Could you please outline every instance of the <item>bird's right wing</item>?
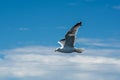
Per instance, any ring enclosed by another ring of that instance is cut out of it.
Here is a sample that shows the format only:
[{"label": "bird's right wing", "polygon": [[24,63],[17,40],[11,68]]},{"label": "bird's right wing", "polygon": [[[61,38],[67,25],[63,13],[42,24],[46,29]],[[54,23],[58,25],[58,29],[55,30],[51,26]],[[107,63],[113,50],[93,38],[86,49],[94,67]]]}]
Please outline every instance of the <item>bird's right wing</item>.
[{"label": "bird's right wing", "polygon": [[82,22],[80,22],[78,23],[71,28],[67,33],[65,36],[65,43],[64,47],[74,47],[75,39],[78,28],[82,25]]}]

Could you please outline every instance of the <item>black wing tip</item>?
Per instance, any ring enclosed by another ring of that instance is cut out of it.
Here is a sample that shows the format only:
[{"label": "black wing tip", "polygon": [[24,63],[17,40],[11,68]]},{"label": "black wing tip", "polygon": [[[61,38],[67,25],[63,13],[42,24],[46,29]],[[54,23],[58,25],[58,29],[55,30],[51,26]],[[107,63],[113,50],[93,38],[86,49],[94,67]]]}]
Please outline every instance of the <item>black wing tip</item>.
[{"label": "black wing tip", "polygon": [[81,20],[78,24],[81,25],[82,25],[82,24]]},{"label": "black wing tip", "polygon": [[60,39],[62,40],[58,40],[61,41],[65,41],[65,39]]},{"label": "black wing tip", "polygon": [[82,22],[77,23],[75,26],[79,26],[77,25],[82,26]]}]

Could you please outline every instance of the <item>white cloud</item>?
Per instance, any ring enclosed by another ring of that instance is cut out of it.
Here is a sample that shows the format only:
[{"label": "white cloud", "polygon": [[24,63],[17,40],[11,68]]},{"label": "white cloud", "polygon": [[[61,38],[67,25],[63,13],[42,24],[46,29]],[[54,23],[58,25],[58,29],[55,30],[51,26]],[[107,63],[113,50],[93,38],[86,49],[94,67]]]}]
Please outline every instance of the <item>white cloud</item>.
[{"label": "white cloud", "polygon": [[21,31],[26,31],[30,30],[30,29],[26,27],[22,27],[18,29]]},{"label": "white cloud", "polygon": [[71,2],[67,4],[70,6],[76,6],[78,4],[74,2]]},{"label": "white cloud", "polygon": [[120,41],[116,39],[93,39],[85,38],[81,38],[77,40],[77,44],[78,43],[85,45],[93,46],[98,47],[108,47],[111,48],[109,47],[114,48],[112,47],[116,48],[120,48]]},{"label": "white cloud", "polygon": [[[36,77],[39,79],[43,79],[48,80],[52,79],[53,80],[62,80],[60,79],[69,80],[88,80],[88,76],[89,78],[89,80],[105,80],[110,78],[112,80],[117,80],[116,78],[120,77],[118,76],[117,76],[120,72],[120,68],[119,70],[120,64],[120,59],[113,56],[114,57],[108,57],[103,55],[106,53],[106,55],[114,54],[115,53],[114,50],[109,50],[111,51],[106,50],[100,51],[101,50],[94,51],[96,50],[89,49],[85,52],[83,54],[79,54],[75,53],[71,54],[55,53],[54,50],[56,48],[52,47],[33,46],[29,47],[26,47],[13,49],[1,51],[3,54],[4,52],[5,58],[1,60],[0,61],[0,79],[2,79],[4,77],[15,77],[23,79],[29,79],[29,77]],[[103,54],[102,56],[96,55],[91,55],[94,54]],[[112,78],[111,74],[116,74],[116,76],[113,76]],[[119,52],[120,52],[120,51],[116,51],[116,53]],[[102,77],[102,76],[106,76],[107,77]]]},{"label": "white cloud", "polygon": [[85,0],[83,1],[90,2],[96,1],[94,0]]},{"label": "white cloud", "polygon": [[120,10],[120,5],[116,5],[118,6],[113,6],[114,9]]}]

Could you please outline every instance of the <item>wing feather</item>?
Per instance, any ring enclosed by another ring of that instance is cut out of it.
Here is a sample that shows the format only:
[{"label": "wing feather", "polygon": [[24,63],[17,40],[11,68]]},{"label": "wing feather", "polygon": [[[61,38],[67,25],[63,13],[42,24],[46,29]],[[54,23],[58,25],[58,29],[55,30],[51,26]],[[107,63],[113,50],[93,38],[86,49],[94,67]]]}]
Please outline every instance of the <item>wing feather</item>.
[{"label": "wing feather", "polygon": [[57,42],[62,46],[60,47],[64,47],[65,43],[65,39],[62,39]]},{"label": "wing feather", "polygon": [[65,40],[64,47],[74,47],[75,39],[76,34],[78,29],[82,24],[82,22],[80,22],[78,23],[71,28],[66,34],[65,36]]}]

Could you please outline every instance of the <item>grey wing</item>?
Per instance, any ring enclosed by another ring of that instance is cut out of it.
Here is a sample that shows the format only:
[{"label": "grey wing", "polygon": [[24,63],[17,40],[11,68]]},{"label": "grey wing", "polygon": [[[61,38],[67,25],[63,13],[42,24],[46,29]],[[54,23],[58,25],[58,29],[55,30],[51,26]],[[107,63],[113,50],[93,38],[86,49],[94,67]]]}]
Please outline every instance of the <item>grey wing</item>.
[{"label": "grey wing", "polygon": [[78,23],[71,28],[67,33],[65,36],[65,43],[64,47],[74,47],[75,39],[76,33],[79,27],[81,26],[82,22],[80,22]]}]

